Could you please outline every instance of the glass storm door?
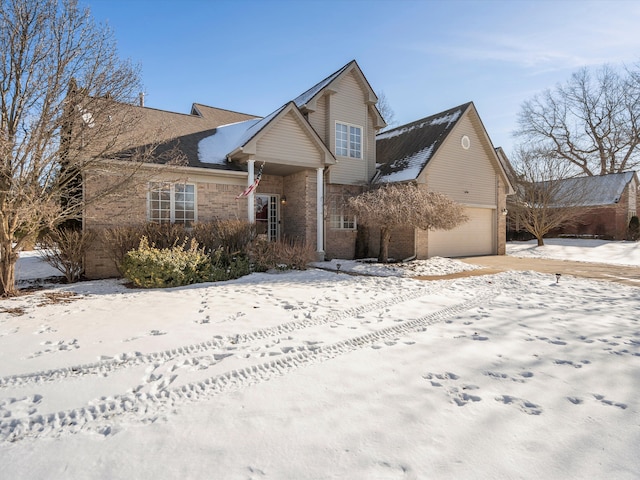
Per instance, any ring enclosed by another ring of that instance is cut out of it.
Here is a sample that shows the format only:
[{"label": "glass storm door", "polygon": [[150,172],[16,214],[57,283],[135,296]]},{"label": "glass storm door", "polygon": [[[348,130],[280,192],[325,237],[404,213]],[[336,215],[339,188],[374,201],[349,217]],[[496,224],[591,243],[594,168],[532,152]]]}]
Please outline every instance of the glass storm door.
[{"label": "glass storm door", "polygon": [[255,219],[256,231],[258,235],[263,235],[270,241],[275,241],[279,238],[278,197],[275,195],[269,195],[255,194]]}]

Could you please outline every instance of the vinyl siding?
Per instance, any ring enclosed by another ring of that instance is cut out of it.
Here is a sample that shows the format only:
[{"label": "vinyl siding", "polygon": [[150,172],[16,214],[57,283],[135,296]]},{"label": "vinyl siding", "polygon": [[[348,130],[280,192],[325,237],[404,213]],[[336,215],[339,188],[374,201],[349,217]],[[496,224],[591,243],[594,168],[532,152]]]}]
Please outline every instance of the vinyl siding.
[{"label": "vinyl siding", "polygon": [[335,126],[336,122],[356,125],[362,128],[362,158],[356,159],[336,155],[337,164],[331,167],[329,177],[330,183],[345,184],[361,184],[369,180],[369,164],[375,161],[375,150],[370,143],[376,139],[368,117],[369,113],[365,100],[364,89],[356,79],[353,73],[349,73],[335,83],[336,92],[325,98],[328,104],[327,130],[328,136],[328,146],[335,155]]},{"label": "vinyl siding", "polygon": [[257,144],[256,157],[267,162],[271,161],[275,163],[314,168],[322,166],[322,158],[318,147],[309,137],[293,114],[288,114],[283,117],[263,136],[258,140]]},{"label": "vinyl siding", "polygon": [[[444,193],[454,200],[467,205],[497,206],[497,173],[490,159],[490,154],[487,150],[486,142],[478,132],[482,132],[481,127],[471,120],[469,115],[465,115],[459,122],[453,130],[419,177],[419,183],[426,183],[430,191]],[[466,134],[472,143],[468,150],[463,149],[461,145],[461,137]]]},{"label": "vinyl siding", "polygon": [[309,113],[308,118],[310,124],[318,134],[323,141],[327,144],[328,140],[327,136],[327,132],[326,97],[323,96],[317,99],[316,106],[316,110]]},{"label": "vinyl siding", "polygon": [[375,154],[376,150],[376,144],[374,122],[375,121],[372,115],[368,113],[367,118],[367,142],[366,150],[367,154],[365,158],[366,158],[367,162],[367,176],[366,180],[368,181],[372,179],[376,172],[376,158]]}]

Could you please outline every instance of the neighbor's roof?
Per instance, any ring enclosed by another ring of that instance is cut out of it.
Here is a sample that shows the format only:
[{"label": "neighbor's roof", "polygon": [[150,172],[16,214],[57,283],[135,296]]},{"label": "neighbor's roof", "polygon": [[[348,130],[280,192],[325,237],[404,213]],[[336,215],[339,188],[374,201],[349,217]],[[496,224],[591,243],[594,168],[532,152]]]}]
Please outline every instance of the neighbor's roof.
[{"label": "neighbor's roof", "polygon": [[376,135],[376,149],[379,174],[375,182],[397,182],[415,180],[435,154],[455,125],[472,103],[468,102],[462,105]]},{"label": "neighbor's roof", "polygon": [[562,191],[569,192],[582,192],[578,197],[580,206],[597,206],[615,204],[619,202],[624,190],[634,177],[635,172],[631,171],[627,172],[617,173],[595,176],[589,176],[566,179],[562,180],[559,186],[559,196],[562,197]]}]

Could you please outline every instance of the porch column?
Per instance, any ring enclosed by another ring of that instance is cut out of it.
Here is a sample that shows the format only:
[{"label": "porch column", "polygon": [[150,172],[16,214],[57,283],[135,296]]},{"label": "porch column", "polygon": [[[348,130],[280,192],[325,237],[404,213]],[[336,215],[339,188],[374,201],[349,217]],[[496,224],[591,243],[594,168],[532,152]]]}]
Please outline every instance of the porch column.
[{"label": "porch column", "polygon": [[[248,220],[251,225],[255,223],[254,191],[252,191],[247,195],[248,209]],[[247,186],[251,186],[254,181],[254,168],[255,160],[251,159],[247,161],[248,172],[247,181]]]},{"label": "porch column", "polygon": [[324,178],[323,174],[324,170],[323,168],[317,168],[317,210],[317,256],[319,261],[323,261],[325,252],[324,249]]}]

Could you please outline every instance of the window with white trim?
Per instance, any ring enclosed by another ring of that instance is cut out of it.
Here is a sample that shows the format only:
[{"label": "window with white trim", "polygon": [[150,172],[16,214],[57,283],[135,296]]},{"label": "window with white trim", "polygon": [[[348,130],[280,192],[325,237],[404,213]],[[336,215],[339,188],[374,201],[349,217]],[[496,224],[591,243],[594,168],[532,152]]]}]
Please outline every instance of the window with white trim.
[{"label": "window with white trim", "polygon": [[149,184],[148,201],[148,220],[152,222],[163,223],[177,223],[191,226],[196,219],[195,196],[195,185],[191,184],[174,184],[163,182],[153,182]]},{"label": "window with white trim", "polygon": [[362,127],[349,124],[336,122],[335,140],[336,146],[335,144],[336,155],[354,158],[362,158]]},{"label": "window with white trim", "polygon": [[345,199],[341,196],[334,196],[330,202],[330,226],[332,229],[355,230],[357,227],[356,217],[351,213],[346,205]]}]

